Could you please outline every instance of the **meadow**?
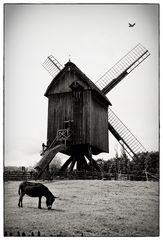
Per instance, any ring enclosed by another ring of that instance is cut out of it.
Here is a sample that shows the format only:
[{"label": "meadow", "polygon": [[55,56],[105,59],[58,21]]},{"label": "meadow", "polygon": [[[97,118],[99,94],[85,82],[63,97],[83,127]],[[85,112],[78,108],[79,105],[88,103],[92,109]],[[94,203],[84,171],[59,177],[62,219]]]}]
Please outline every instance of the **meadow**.
[{"label": "meadow", "polygon": [[42,200],[42,209],[38,209],[38,198],[31,198],[25,195],[23,201],[23,208],[18,208],[18,201],[19,197],[18,192],[18,187],[20,182],[16,181],[4,182],[4,232],[11,233],[14,237],[23,232],[28,236],[31,236],[32,231],[35,235],[39,231],[42,236],[81,237],[137,237],[159,236],[159,182],[128,181],[113,181],[91,180],[54,180],[50,182],[46,181],[41,181],[57,198],[53,205],[52,210],[47,210],[44,197]]}]

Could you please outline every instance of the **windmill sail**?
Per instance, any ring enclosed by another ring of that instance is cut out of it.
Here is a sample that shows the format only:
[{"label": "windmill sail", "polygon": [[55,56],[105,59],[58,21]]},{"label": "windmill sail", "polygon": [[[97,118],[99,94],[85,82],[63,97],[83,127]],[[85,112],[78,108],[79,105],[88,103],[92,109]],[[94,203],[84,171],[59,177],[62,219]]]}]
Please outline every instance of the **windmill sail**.
[{"label": "windmill sail", "polygon": [[106,94],[113,88],[125,77],[142,62],[150,55],[149,51],[141,44],[140,43],[135,47],[122,58],[110,69],[96,82],[96,84],[99,88],[99,89],[103,91],[104,94]]},{"label": "windmill sail", "polygon": [[144,148],[144,147],[138,140],[130,131],[122,122],[117,116],[111,109],[109,109],[108,114],[108,128],[110,131],[119,142],[125,149],[130,156],[132,157],[136,155],[137,153],[146,152],[148,151]]},{"label": "windmill sail", "polygon": [[[105,94],[106,94],[113,88],[124,78],[132,71],[142,62],[150,55],[149,51],[141,44],[140,43],[135,47],[127,54],[98,80],[96,83],[97,87]],[[108,128],[113,135],[125,149],[126,151],[131,157],[136,156],[136,154],[141,152],[145,152],[147,151],[143,146],[137,139],[122,122],[115,114],[111,109],[109,109],[108,116]],[[45,61],[43,64],[44,68],[48,71],[53,78],[63,69],[63,67],[51,54]],[[46,160],[42,162],[51,162],[51,155],[56,155],[52,153],[50,153],[50,159],[48,155],[48,161],[46,157],[45,156]],[[42,167],[45,168],[40,172],[43,172],[46,167],[46,166]]]},{"label": "windmill sail", "polygon": [[[96,84],[103,93],[106,94],[112,89],[124,78],[132,71],[142,62],[150,55],[149,51],[141,44],[140,43],[136,46],[122,58],[108,71],[96,82]],[[137,153],[146,152],[148,151],[143,147],[143,146],[131,132],[122,122],[111,109],[109,109],[108,114],[108,128],[113,135],[119,142],[124,148],[126,151],[131,157],[136,156]]]},{"label": "windmill sail", "polygon": [[48,71],[53,78],[63,69],[63,66],[58,62],[56,58],[54,58],[51,54],[50,57],[49,55],[43,64],[42,64],[44,68]]}]

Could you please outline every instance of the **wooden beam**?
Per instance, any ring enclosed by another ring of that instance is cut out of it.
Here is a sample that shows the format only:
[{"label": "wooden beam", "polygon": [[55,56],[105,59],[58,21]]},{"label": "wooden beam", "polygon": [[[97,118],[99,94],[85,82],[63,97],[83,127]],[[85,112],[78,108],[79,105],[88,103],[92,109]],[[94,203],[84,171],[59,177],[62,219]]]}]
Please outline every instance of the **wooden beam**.
[{"label": "wooden beam", "polygon": [[92,159],[93,167],[99,172],[101,172],[101,169],[94,159]]},{"label": "wooden beam", "polygon": [[82,172],[83,170],[83,161],[84,155],[80,153],[79,155],[76,155],[77,167],[77,171],[78,171]]},{"label": "wooden beam", "polygon": [[70,157],[63,165],[60,169],[59,172],[62,172],[66,170],[71,162],[72,162],[73,158],[72,160],[72,156],[70,156]]},{"label": "wooden beam", "polygon": [[83,163],[85,168],[85,172],[86,170],[91,171],[91,169],[86,160],[84,156]]},{"label": "wooden beam", "polygon": [[92,155],[92,149],[90,145],[88,145],[88,149],[86,155],[86,156],[88,159],[90,163],[91,172],[92,170],[93,172],[93,168]]},{"label": "wooden beam", "polygon": [[76,160],[76,159],[72,154],[71,158],[72,156],[72,161],[69,168],[69,172],[71,172],[73,170]]}]

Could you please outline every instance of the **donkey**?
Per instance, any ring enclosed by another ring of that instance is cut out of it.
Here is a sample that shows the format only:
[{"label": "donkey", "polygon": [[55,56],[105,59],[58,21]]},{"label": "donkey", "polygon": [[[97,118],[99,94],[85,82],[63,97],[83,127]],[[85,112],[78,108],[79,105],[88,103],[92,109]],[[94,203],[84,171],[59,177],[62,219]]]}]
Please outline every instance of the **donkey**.
[{"label": "donkey", "polygon": [[26,182],[22,182],[19,186],[18,193],[20,196],[18,204],[19,207],[23,207],[22,203],[23,197],[26,194],[31,197],[38,197],[39,199],[38,204],[38,208],[41,209],[41,198],[44,196],[46,199],[46,204],[49,211],[52,207],[53,201],[54,203],[56,197],[51,193],[47,187],[40,183],[30,182],[24,181]]}]

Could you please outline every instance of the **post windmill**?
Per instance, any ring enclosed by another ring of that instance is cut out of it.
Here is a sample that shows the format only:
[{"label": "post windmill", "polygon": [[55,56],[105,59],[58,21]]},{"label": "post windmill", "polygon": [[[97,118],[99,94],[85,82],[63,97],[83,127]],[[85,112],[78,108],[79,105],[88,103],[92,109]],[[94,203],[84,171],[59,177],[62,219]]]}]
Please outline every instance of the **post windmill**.
[{"label": "post windmill", "polygon": [[43,65],[53,78],[44,95],[48,98],[48,122],[47,141],[46,145],[43,144],[42,158],[38,163],[35,168],[38,172],[38,178],[43,173],[57,153],[61,152],[69,155],[70,157],[63,165],[59,171],[72,171],[76,162],[76,169],[80,172],[90,171],[94,169],[99,172],[100,169],[96,162],[92,157],[92,154],[96,155],[102,152],[109,152],[108,129],[132,158],[138,154],[136,153],[147,152],[145,148],[110,108],[111,104],[105,95],[108,93],[123,79],[150,55],[149,51],[141,44],[139,43],[98,80],[95,84],[74,64],[70,61],[66,63],[64,68],[51,54],[46,60]]}]

